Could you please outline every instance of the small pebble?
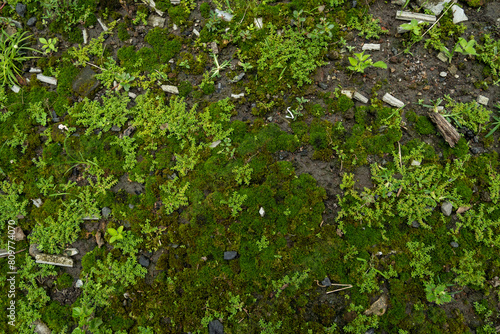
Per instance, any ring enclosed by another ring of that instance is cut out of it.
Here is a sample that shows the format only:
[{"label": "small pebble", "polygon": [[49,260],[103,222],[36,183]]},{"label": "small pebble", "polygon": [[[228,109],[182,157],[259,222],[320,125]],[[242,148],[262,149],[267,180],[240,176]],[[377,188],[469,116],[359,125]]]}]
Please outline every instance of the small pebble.
[{"label": "small pebble", "polygon": [[458,248],[459,246],[459,244],[458,243],[453,241],[453,242],[450,243],[450,245],[454,248]]},{"label": "small pebble", "polygon": [[440,72],[440,76],[444,78],[445,77],[447,76],[447,73],[443,71],[444,72]]}]

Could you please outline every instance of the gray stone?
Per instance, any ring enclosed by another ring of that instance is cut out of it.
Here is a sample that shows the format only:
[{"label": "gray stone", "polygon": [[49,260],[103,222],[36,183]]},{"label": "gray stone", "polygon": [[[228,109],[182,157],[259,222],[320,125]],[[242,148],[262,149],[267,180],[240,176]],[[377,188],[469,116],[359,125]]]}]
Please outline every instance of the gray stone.
[{"label": "gray stone", "polygon": [[460,245],[456,242],[454,241],[449,244],[454,248],[458,248],[459,246]]},{"label": "gray stone", "polygon": [[221,140],[216,140],[218,141],[212,142],[209,146],[210,148],[214,148],[218,146],[221,142]]},{"label": "gray stone", "polygon": [[42,70],[39,68],[32,68],[34,67],[30,68],[29,73],[42,73]]},{"label": "gray stone", "polygon": [[453,23],[456,24],[460,23],[461,22],[468,21],[468,17],[465,14],[464,10],[458,6],[457,5],[453,5],[451,9],[453,13]]},{"label": "gray stone", "polygon": [[37,21],[36,17],[30,17],[32,18],[28,19],[27,23],[28,27],[29,25],[30,27],[35,25]]},{"label": "gray stone", "polygon": [[164,91],[168,93],[175,94],[179,94],[179,91],[177,87],[176,86],[168,85],[162,85],[161,88]]},{"label": "gray stone", "polygon": [[431,11],[436,15],[439,15],[443,10],[445,5],[451,1],[452,0],[417,0],[418,5],[430,10]]},{"label": "gray stone", "polygon": [[91,98],[96,91],[100,85],[100,83],[95,77],[96,73],[88,66],[83,69],[80,72],[74,80],[72,84],[72,90],[77,94],[83,97]]},{"label": "gray stone", "polygon": [[231,97],[237,99],[244,97],[244,93],[239,93],[241,94],[231,94]]},{"label": "gray stone", "polygon": [[318,83],[318,86],[324,90],[326,90],[328,87],[328,85],[322,82]]},{"label": "gray stone", "polygon": [[363,103],[368,103],[369,100],[365,96],[360,93],[356,91],[355,93],[354,91],[353,98]]},{"label": "gray stone", "polygon": [[34,333],[39,334],[51,334],[52,332],[46,324],[44,323],[39,319],[38,319],[31,324],[32,330],[33,328]]},{"label": "gray stone", "polygon": [[135,207],[133,204],[129,204],[129,208],[132,209]]},{"label": "gray stone", "polygon": [[326,287],[332,286],[330,285],[332,284],[329,278],[328,277],[324,277],[326,278],[322,281],[321,280],[321,285],[322,285]]},{"label": "gray stone", "polygon": [[265,211],[263,207],[260,207],[259,212],[260,216],[263,217],[264,217],[265,213]]},{"label": "gray stone", "polygon": [[150,260],[146,257],[143,255],[142,254],[139,258],[139,264],[144,267],[146,268],[149,267],[150,263]]},{"label": "gray stone", "polygon": [[102,215],[104,218],[108,218],[111,213],[111,209],[107,207],[103,207],[101,211]]},{"label": "gray stone", "polygon": [[364,312],[367,316],[373,314],[378,316],[382,316],[386,312],[388,304],[388,299],[387,295],[383,294],[380,298],[371,305],[369,309]]},{"label": "gray stone", "polygon": [[470,150],[472,154],[476,155],[481,153],[482,151],[483,150],[479,147],[471,147]]},{"label": "gray stone", "polygon": [[362,50],[368,50],[379,51],[381,49],[381,45],[379,44],[372,44],[366,43],[362,46]]},{"label": "gray stone", "polygon": [[200,32],[195,28],[193,30],[193,34],[197,36],[198,38],[200,36]]},{"label": "gray stone", "polygon": [[403,102],[397,99],[388,93],[387,93],[383,96],[382,100],[387,103],[395,107],[400,108],[404,107],[405,105]]},{"label": "gray stone", "polygon": [[208,324],[208,326],[209,334],[224,334],[224,331],[222,323],[218,320],[217,319],[212,321]]},{"label": "gray stone", "polygon": [[68,248],[64,250],[64,255],[69,257],[74,256],[78,254],[79,254],[79,252],[77,248]]},{"label": "gray stone", "polygon": [[38,244],[32,243],[34,244],[30,244],[29,249],[29,254],[33,257],[37,256],[36,255],[41,253],[39,249],[38,248]]},{"label": "gray stone", "polygon": [[42,200],[39,198],[37,199],[32,199],[33,204],[38,208],[43,204]]},{"label": "gray stone", "polygon": [[254,18],[254,23],[256,28],[259,30],[263,28],[263,19],[261,18]]},{"label": "gray stone", "polygon": [[451,202],[447,201],[443,203],[442,202],[441,209],[442,213],[446,216],[450,216],[452,212],[453,206]]},{"label": "gray stone", "polygon": [[417,221],[413,221],[411,225],[411,226],[415,228],[419,228],[420,226],[420,225]]},{"label": "gray stone", "polygon": [[225,251],[224,254],[224,260],[232,260],[237,258],[238,254],[236,251]]},{"label": "gray stone", "polygon": [[123,136],[125,137],[129,137],[135,132],[136,128],[134,126],[130,126],[124,131]]},{"label": "gray stone", "polygon": [[154,15],[150,15],[148,18],[148,25],[152,26],[153,27],[158,27],[163,28],[165,24],[166,19],[159,16]]},{"label": "gray stone", "polygon": [[21,3],[17,3],[15,8],[16,12],[19,16],[24,17],[26,13],[27,9],[27,7],[26,5]]},{"label": "gray stone", "polygon": [[21,227],[17,226],[16,226],[14,230],[14,233],[13,237],[15,241],[21,241],[25,239],[25,235]]},{"label": "gray stone", "polygon": [[421,164],[421,162],[417,160],[413,160],[411,164],[413,166],[420,166]]},{"label": "gray stone", "polygon": [[20,88],[20,87],[16,85],[13,85],[11,88],[12,91],[17,94],[18,92],[19,94]]},{"label": "gray stone", "polygon": [[121,128],[115,125],[114,124],[111,128],[111,131],[116,132],[120,132],[121,130]]},{"label": "gray stone", "polygon": [[443,62],[446,62],[444,63],[448,62],[448,58],[446,56],[443,52],[439,52],[437,56],[437,58]]},{"label": "gray stone", "polygon": [[442,72],[441,71],[439,75],[444,78],[447,76],[447,73],[443,71]]},{"label": "gray stone", "polygon": [[48,264],[58,266],[69,267],[73,267],[73,260],[70,258],[63,256],[57,255],[41,254],[43,253],[35,255],[35,262],[41,264]]},{"label": "gray stone", "polygon": [[481,95],[478,95],[477,102],[480,104],[487,106],[489,102],[489,98],[486,97]]},{"label": "gray stone", "polygon": [[75,284],[76,289],[77,288],[80,288],[84,285],[82,280],[80,279],[78,279]]}]

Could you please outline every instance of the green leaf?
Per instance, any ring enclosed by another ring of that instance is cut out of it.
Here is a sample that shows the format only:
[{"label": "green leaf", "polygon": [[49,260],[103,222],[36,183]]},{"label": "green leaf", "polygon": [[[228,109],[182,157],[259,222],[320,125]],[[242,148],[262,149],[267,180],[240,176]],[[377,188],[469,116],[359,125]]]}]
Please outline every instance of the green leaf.
[{"label": "green leaf", "polygon": [[359,62],[355,59],[351,57],[348,58],[352,66],[356,66],[358,63]]},{"label": "green leaf", "polygon": [[378,61],[374,63],[373,66],[376,67],[380,68],[387,69],[387,64],[385,62],[381,61]]},{"label": "green leaf", "polygon": [[48,43],[46,39],[44,38],[39,38],[39,41],[43,44],[47,44]]},{"label": "green leaf", "polygon": [[123,230],[124,226],[120,226],[117,231],[118,234],[121,234]]},{"label": "green leaf", "polygon": [[74,307],[72,310],[72,316],[75,318],[79,318],[83,313],[83,309],[80,307]]},{"label": "green leaf", "polygon": [[84,332],[79,328],[75,328],[72,333],[73,334],[84,334]]},{"label": "green leaf", "polygon": [[103,322],[101,318],[95,318],[91,320],[89,326],[89,330],[93,333],[94,333],[98,332],[98,328]]},{"label": "green leaf", "polygon": [[117,236],[113,236],[111,237],[109,242],[112,243],[117,240]]},{"label": "green leaf", "polygon": [[118,233],[116,229],[112,228],[108,228],[108,230],[107,230],[110,235],[114,236],[118,235]]}]

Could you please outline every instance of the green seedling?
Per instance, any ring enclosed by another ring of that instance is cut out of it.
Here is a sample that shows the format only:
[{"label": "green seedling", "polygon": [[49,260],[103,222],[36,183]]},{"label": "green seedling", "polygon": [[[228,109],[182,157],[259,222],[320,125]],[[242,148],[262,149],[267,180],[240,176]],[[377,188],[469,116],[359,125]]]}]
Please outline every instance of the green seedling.
[{"label": "green seedling", "polygon": [[10,36],[7,33],[3,28],[0,37],[0,85],[4,86],[5,84],[13,85],[18,83],[17,76],[21,73],[19,65],[26,60],[37,57],[30,56],[26,56],[26,51],[40,52],[31,48],[24,46],[25,42],[32,36],[26,36],[26,32],[18,32]]},{"label": "green seedling", "polygon": [[[500,128],[500,113],[499,116],[492,116],[494,120],[495,121],[491,123],[492,128],[488,134],[484,137],[486,138],[492,135]],[[496,106],[499,110],[500,108],[500,104],[497,104]]]},{"label": "green seedling", "polygon": [[387,69],[387,65],[382,61],[378,61],[374,63],[373,62],[369,55],[364,55],[364,51],[360,52],[362,53],[354,53],[355,58],[351,57],[349,57],[349,62],[350,62],[352,66],[348,66],[348,69],[353,70],[351,71],[357,72],[364,73],[364,70],[369,67],[375,67]]},{"label": "green seedling", "polygon": [[54,52],[57,52],[58,50],[57,46],[56,46],[58,42],[58,38],[57,37],[55,38],[49,38],[48,40],[44,38],[39,38],[40,43],[42,44],[42,48],[46,54]]},{"label": "green seedling", "polygon": [[117,90],[119,90],[122,88],[126,91],[128,92],[130,88],[131,84],[135,78],[136,77],[132,76],[128,73],[121,73],[117,75],[116,74],[116,78],[119,82],[119,84]]},{"label": "green seedling", "polygon": [[466,41],[465,39],[460,37],[455,47],[455,51],[463,54],[464,55],[471,55],[476,56],[478,55],[474,47],[476,43],[477,42],[473,39],[469,40],[471,41]]},{"label": "green seedling", "polygon": [[423,284],[425,285],[426,297],[429,302],[434,302],[438,305],[442,305],[442,304],[450,302],[452,300],[452,296],[446,291],[447,285],[443,284],[436,285],[432,282],[427,282]]},{"label": "green seedling", "polygon": [[188,61],[187,59],[182,61],[179,64],[180,67],[183,67],[187,69],[190,69],[190,66]]},{"label": "green seedling", "polygon": [[221,64],[220,65],[217,57],[213,52],[211,55],[214,59],[214,60],[216,67],[211,70],[212,76],[211,76],[212,78],[216,76],[219,77],[220,77],[220,71],[230,65],[230,62],[226,60]]},{"label": "green seedling", "polygon": [[110,228],[109,227],[107,231],[111,236],[111,237],[109,241],[111,243],[116,242],[114,241],[123,239],[123,233],[122,235],[123,230],[123,226],[121,226],[117,228],[119,229]]},{"label": "green seedling", "polygon": [[411,32],[415,35],[419,36],[421,33],[421,26],[420,28],[419,23],[416,19],[412,19],[410,23],[400,25],[402,26],[400,27]]}]

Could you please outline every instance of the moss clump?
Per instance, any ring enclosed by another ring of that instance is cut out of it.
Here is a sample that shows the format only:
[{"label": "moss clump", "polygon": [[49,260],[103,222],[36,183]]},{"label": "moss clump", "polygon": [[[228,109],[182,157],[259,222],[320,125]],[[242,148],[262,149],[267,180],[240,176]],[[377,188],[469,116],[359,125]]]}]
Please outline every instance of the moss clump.
[{"label": "moss clump", "polygon": [[68,273],[64,273],[58,277],[56,281],[56,285],[58,289],[63,290],[61,289],[66,289],[72,286],[73,280],[73,279]]},{"label": "moss clump", "polygon": [[178,87],[179,91],[179,96],[182,97],[186,97],[190,94],[193,89],[193,88],[190,82],[188,81],[182,81],[179,85]]},{"label": "moss clump", "polygon": [[210,6],[207,2],[203,2],[200,6],[200,10],[202,17],[208,19],[210,15]]},{"label": "moss clump", "polygon": [[314,104],[311,108],[311,114],[316,117],[321,117],[325,115],[325,109],[319,104]]},{"label": "moss clump", "polygon": [[427,116],[419,116],[415,125],[415,128],[420,135],[427,135],[432,134],[436,132],[435,128],[432,122],[429,120]]},{"label": "moss clump", "polygon": [[338,98],[336,106],[336,110],[340,111],[343,113],[347,112],[348,110],[354,106],[354,102],[349,98],[343,94]]},{"label": "moss clump", "polygon": [[190,12],[186,10],[185,6],[173,6],[168,9],[168,14],[169,16],[176,25],[181,25],[186,23],[189,17]]},{"label": "moss clump", "polygon": [[125,22],[120,22],[117,27],[118,37],[121,41],[125,41],[129,39],[130,39],[130,35],[127,29],[127,23]]},{"label": "moss clump", "polygon": [[166,63],[178,53],[181,49],[181,39],[173,34],[169,34],[168,28],[164,28],[164,29],[156,27],[156,28],[151,29],[145,37],[145,41],[152,46],[154,51],[157,55],[158,59],[160,63]]},{"label": "moss clump", "polygon": [[50,329],[55,332],[63,332],[63,329],[73,325],[73,319],[71,315],[71,311],[70,306],[62,306],[57,301],[53,301],[41,312],[42,316],[42,321],[47,324]]}]

